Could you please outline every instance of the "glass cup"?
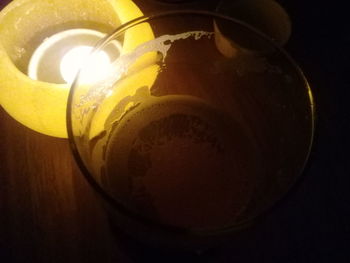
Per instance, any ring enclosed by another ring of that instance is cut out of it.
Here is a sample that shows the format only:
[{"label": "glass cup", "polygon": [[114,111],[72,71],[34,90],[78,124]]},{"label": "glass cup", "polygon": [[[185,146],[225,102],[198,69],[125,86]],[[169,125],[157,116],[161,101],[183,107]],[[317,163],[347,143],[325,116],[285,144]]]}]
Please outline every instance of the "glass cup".
[{"label": "glass cup", "polygon": [[[314,108],[311,90],[301,71],[289,55],[266,36],[244,23],[215,13],[196,11],[182,11],[165,13],[136,19],[122,26],[100,42],[90,58],[104,52],[110,55],[110,66],[93,81],[86,82],[84,76],[93,74],[91,67],[92,59],[86,61],[71,89],[67,112],[68,134],[74,156],[81,170],[107,210],[112,222],[129,235],[152,244],[187,247],[207,245],[230,236],[270,209],[285,196],[301,175],[309,155],[314,131]],[[146,41],[137,41],[137,36],[151,32],[152,37]],[[113,54],[113,47],[123,46],[117,56]]]}]

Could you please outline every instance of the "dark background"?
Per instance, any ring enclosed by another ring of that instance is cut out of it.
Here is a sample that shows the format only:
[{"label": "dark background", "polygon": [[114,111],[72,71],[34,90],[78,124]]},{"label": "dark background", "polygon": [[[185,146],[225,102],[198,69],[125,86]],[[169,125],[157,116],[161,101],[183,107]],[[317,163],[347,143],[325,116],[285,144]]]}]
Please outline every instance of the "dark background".
[{"label": "dark background", "polygon": [[[350,15],[344,1],[309,1],[280,0],[290,16],[293,24],[293,34],[286,48],[302,68],[311,85],[315,97],[317,109],[317,122],[315,142],[309,163],[302,180],[284,202],[231,242],[201,254],[166,252],[143,247],[130,241],[111,235],[107,219],[94,197],[93,193],[78,170],[70,154],[67,141],[48,137],[31,131],[17,123],[0,108],[0,262],[264,262],[350,262],[350,205],[349,124],[350,120],[349,105],[349,51],[350,41],[347,21]],[[135,0],[146,14],[156,11],[184,8],[197,8],[213,10],[218,1],[210,0],[179,4],[164,4],[149,0]],[[7,4],[9,0],[0,0],[0,8]]]}]

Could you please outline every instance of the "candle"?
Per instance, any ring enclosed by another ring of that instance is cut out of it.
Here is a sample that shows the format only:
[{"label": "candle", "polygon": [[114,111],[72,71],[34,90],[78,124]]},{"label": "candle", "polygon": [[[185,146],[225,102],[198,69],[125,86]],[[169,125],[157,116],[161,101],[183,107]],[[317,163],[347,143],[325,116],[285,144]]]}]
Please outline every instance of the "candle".
[{"label": "candle", "polygon": [[[44,41],[34,52],[30,60],[28,68],[28,75],[31,79],[55,83],[72,83],[79,69],[83,66],[84,62],[91,52],[96,42],[103,38],[105,34],[96,30],[84,29],[72,29],[57,33]],[[100,52],[94,55],[90,62],[91,66],[81,80],[87,83],[93,82],[103,77],[103,74],[109,70],[111,57],[118,57],[122,48],[120,42],[114,41],[113,49],[109,49],[109,54],[103,51]]]},{"label": "candle", "polygon": [[[50,1],[40,0],[14,0],[0,12],[0,104],[12,117],[24,125],[34,130],[47,135],[66,138],[67,134],[66,127],[66,106],[71,81],[76,71],[66,68],[71,66],[72,56],[84,56],[92,46],[93,37],[100,38],[105,34],[110,32],[121,24],[143,15],[138,7],[130,0],[54,0]],[[91,43],[80,42],[61,53],[61,58],[55,57],[55,52],[43,52],[50,42],[57,38],[61,39],[68,31],[74,29],[75,34],[84,30],[91,38]],[[153,32],[147,23],[141,26],[138,32],[134,31],[126,34],[120,46],[116,47],[117,52],[126,52],[138,45],[153,38]],[[47,61],[52,61],[51,66],[46,68],[46,74],[42,69]],[[98,60],[108,62],[107,55],[102,55]],[[49,69],[53,69],[54,74],[47,73]],[[52,78],[46,79],[49,74]],[[55,70],[51,67],[54,63]]]}]

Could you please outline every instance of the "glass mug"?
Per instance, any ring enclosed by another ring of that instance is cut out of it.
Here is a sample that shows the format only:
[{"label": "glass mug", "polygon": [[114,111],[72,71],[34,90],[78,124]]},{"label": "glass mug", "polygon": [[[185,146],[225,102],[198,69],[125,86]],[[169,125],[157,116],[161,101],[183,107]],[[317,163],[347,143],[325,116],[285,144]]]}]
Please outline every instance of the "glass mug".
[{"label": "glass mug", "polygon": [[[270,39],[248,25],[234,19],[213,13],[197,11],[179,11],[138,18],[122,26],[100,42],[91,57],[100,52],[105,52],[111,56],[111,65],[95,81],[88,83],[84,81],[85,71],[91,74],[91,70],[83,68],[71,88],[67,112],[68,134],[73,153],[78,164],[89,183],[96,191],[114,224],[133,237],[154,244],[185,247],[202,246],[225,239],[270,209],[285,196],[301,175],[310,152],[314,129],[314,107],[310,88],[301,71],[290,57]],[[126,34],[136,36],[151,31],[152,38],[145,42],[123,43]],[[113,49],[119,45],[126,47],[113,57]]]}]

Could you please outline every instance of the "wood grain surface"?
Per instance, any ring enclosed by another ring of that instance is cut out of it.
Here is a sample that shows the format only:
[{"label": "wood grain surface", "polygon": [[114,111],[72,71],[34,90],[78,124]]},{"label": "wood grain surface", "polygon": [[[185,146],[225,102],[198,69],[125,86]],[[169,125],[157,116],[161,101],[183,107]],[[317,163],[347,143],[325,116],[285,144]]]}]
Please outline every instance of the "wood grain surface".
[{"label": "wood grain surface", "polygon": [[[6,113],[3,108],[0,108],[0,262],[131,262],[128,255],[119,248],[116,240],[116,236],[112,234],[105,213],[95,197],[93,190],[85,180],[76,164],[70,151],[68,140],[49,137],[30,130],[17,122]],[[145,13],[173,9],[175,5],[171,5],[149,1],[136,1]],[[181,4],[179,8],[199,6],[206,8],[213,6],[213,1],[204,1],[204,3],[188,4]],[[10,0],[0,0],[0,9],[8,4]]]}]

